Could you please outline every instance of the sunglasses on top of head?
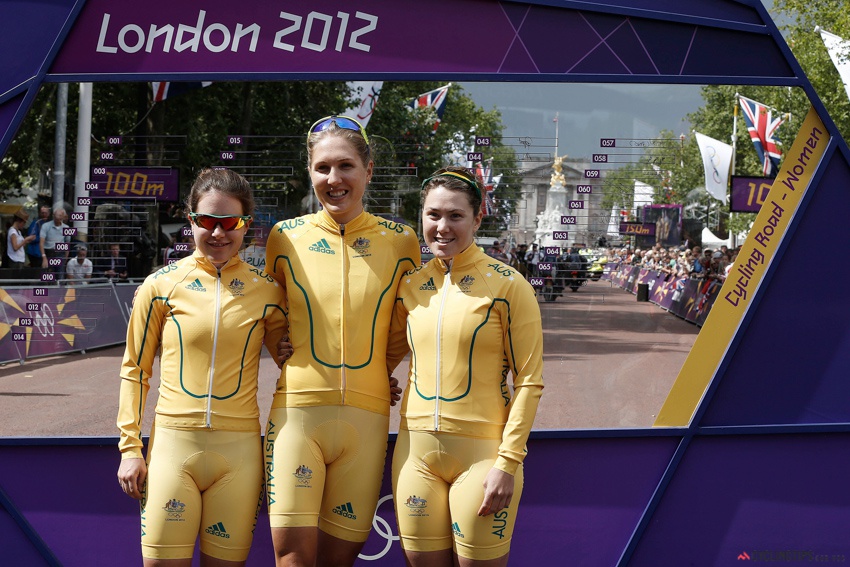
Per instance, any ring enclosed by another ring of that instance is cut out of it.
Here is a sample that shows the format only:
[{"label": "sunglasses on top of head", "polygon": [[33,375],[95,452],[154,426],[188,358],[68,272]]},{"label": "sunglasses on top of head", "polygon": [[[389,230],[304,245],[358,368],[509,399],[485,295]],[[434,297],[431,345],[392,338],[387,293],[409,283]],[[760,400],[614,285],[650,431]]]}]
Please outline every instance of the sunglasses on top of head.
[{"label": "sunglasses on top of head", "polygon": [[367,144],[369,143],[367,135],[363,126],[356,120],[349,117],[332,115],[318,120],[311,126],[308,132],[308,139],[310,134],[324,131],[333,124],[342,129],[358,132]]},{"label": "sunglasses on top of head", "polygon": [[188,213],[193,224],[208,230],[213,231],[217,225],[221,225],[223,231],[227,231],[236,230],[242,228],[252,221],[251,215],[219,215],[195,213]]}]

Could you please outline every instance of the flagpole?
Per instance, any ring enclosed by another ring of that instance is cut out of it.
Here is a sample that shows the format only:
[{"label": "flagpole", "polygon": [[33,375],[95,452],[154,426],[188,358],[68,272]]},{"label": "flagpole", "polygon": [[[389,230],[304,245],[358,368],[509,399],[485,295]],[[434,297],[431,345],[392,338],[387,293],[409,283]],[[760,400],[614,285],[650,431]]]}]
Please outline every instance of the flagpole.
[{"label": "flagpole", "polygon": [[736,91],[733,112],[733,131],[731,137],[733,151],[732,156],[731,174],[735,176],[736,170],[736,160],[737,138],[737,125],[738,117],[739,99],[739,95]]},{"label": "flagpole", "polygon": [[555,157],[558,158],[559,144],[559,122],[558,118],[560,113],[556,111],[556,115],[553,121],[555,122]]},{"label": "flagpole", "polygon": [[[732,176],[736,175],[737,132],[737,127],[739,108],[739,93],[735,92],[735,97],[733,115],[733,132],[731,137],[732,145],[732,152],[731,173],[729,177],[729,184],[731,185]],[[735,249],[737,246],[736,237],[730,227],[729,232],[730,249]],[[730,211],[730,222],[732,218],[732,212]],[[731,197],[730,199],[730,208],[731,210]]]}]

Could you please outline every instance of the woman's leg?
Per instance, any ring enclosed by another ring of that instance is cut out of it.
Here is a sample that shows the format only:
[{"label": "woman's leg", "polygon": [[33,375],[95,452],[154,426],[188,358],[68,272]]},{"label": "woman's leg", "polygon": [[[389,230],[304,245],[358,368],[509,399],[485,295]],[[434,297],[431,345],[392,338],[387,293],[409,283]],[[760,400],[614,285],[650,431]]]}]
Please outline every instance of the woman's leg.
[{"label": "woman's leg", "polygon": [[272,528],[271,531],[275,554],[276,567],[295,567],[312,566],[316,564],[317,540],[319,531],[317,527],[290,527],[288,528]]},{"label": "woman's leg", "polygon": [[392,465],[394,503],[400,539],[408,565],[415,567],[451,567],[455,564],[453,560],[451,519],[449,513],[449,484],[444,478],[453,478],[458,471],[456,460],[446,455],[437,436],[427,432],[400,430],[396,441]]},{"label": "woman's leg", "polygon": [[316,415],[322,408],[273,408],[270,413],[266,431],[264,451],[266,494],[268,505],[272,539],[277,567],[312,566],[316,564],[318,537],[318,518],[325,482],[325,466],[321,448],[312,432],[316,427],[313,420],[321,422],[322,416]]}]

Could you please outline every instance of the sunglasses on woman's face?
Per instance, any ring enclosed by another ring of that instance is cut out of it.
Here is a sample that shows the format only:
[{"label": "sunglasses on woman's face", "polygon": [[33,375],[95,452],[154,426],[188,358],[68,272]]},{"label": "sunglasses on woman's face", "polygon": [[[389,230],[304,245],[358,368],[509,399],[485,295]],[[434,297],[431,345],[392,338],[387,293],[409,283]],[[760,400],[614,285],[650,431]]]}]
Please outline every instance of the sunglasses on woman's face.
[{"label": "sunglasses on woman's face", "polygon": [[332,124],[336,124],[338,128],[354,131],[359,133],[367,144],[369,143],[365,130],[359,122],[351,118],[343,116],[330,116],[316,121],[310,128],[308,132],[308,139],[310,134],[326,130]]},{"label": "sunglasses on woman's face", "polygon": [[221,225],[223,231],[230,231],[242,228],[253,219],[248,215],[219,215],[195,213],[189,213],[189,217],[195,225],[211,231],[215,230],[216,226]]}]

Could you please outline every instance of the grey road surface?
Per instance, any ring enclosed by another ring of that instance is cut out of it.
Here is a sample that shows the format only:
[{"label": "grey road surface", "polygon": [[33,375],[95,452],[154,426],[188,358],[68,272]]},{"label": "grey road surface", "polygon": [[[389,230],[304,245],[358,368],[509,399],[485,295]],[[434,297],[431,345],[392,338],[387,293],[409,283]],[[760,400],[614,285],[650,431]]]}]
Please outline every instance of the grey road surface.
[{"label": "grey road surface", "polygon": [[[534,429],[589,429],[651,426],[700,329],[650,303],[636,301],[636,297],[605,282],[597,281],[573,293],[568,290],[554,302],[540,303],[544,329],[544,392]],[[115,420],[119,382],[118,374],[124,347],[112,347],[90,352],[29,360],[23,366],[12,362],[0,368],[0,437],[117,436]],[[267,418],[278,370],[267,352],[261,361],[259,403],[263,425]],[[152,421],[158,380],[154,377],[143,428],[146,435]],[[406,384],[407,361],[394,372]],[[391,431],[398,430],[398,412],[394,408],[391,419]]]}]

